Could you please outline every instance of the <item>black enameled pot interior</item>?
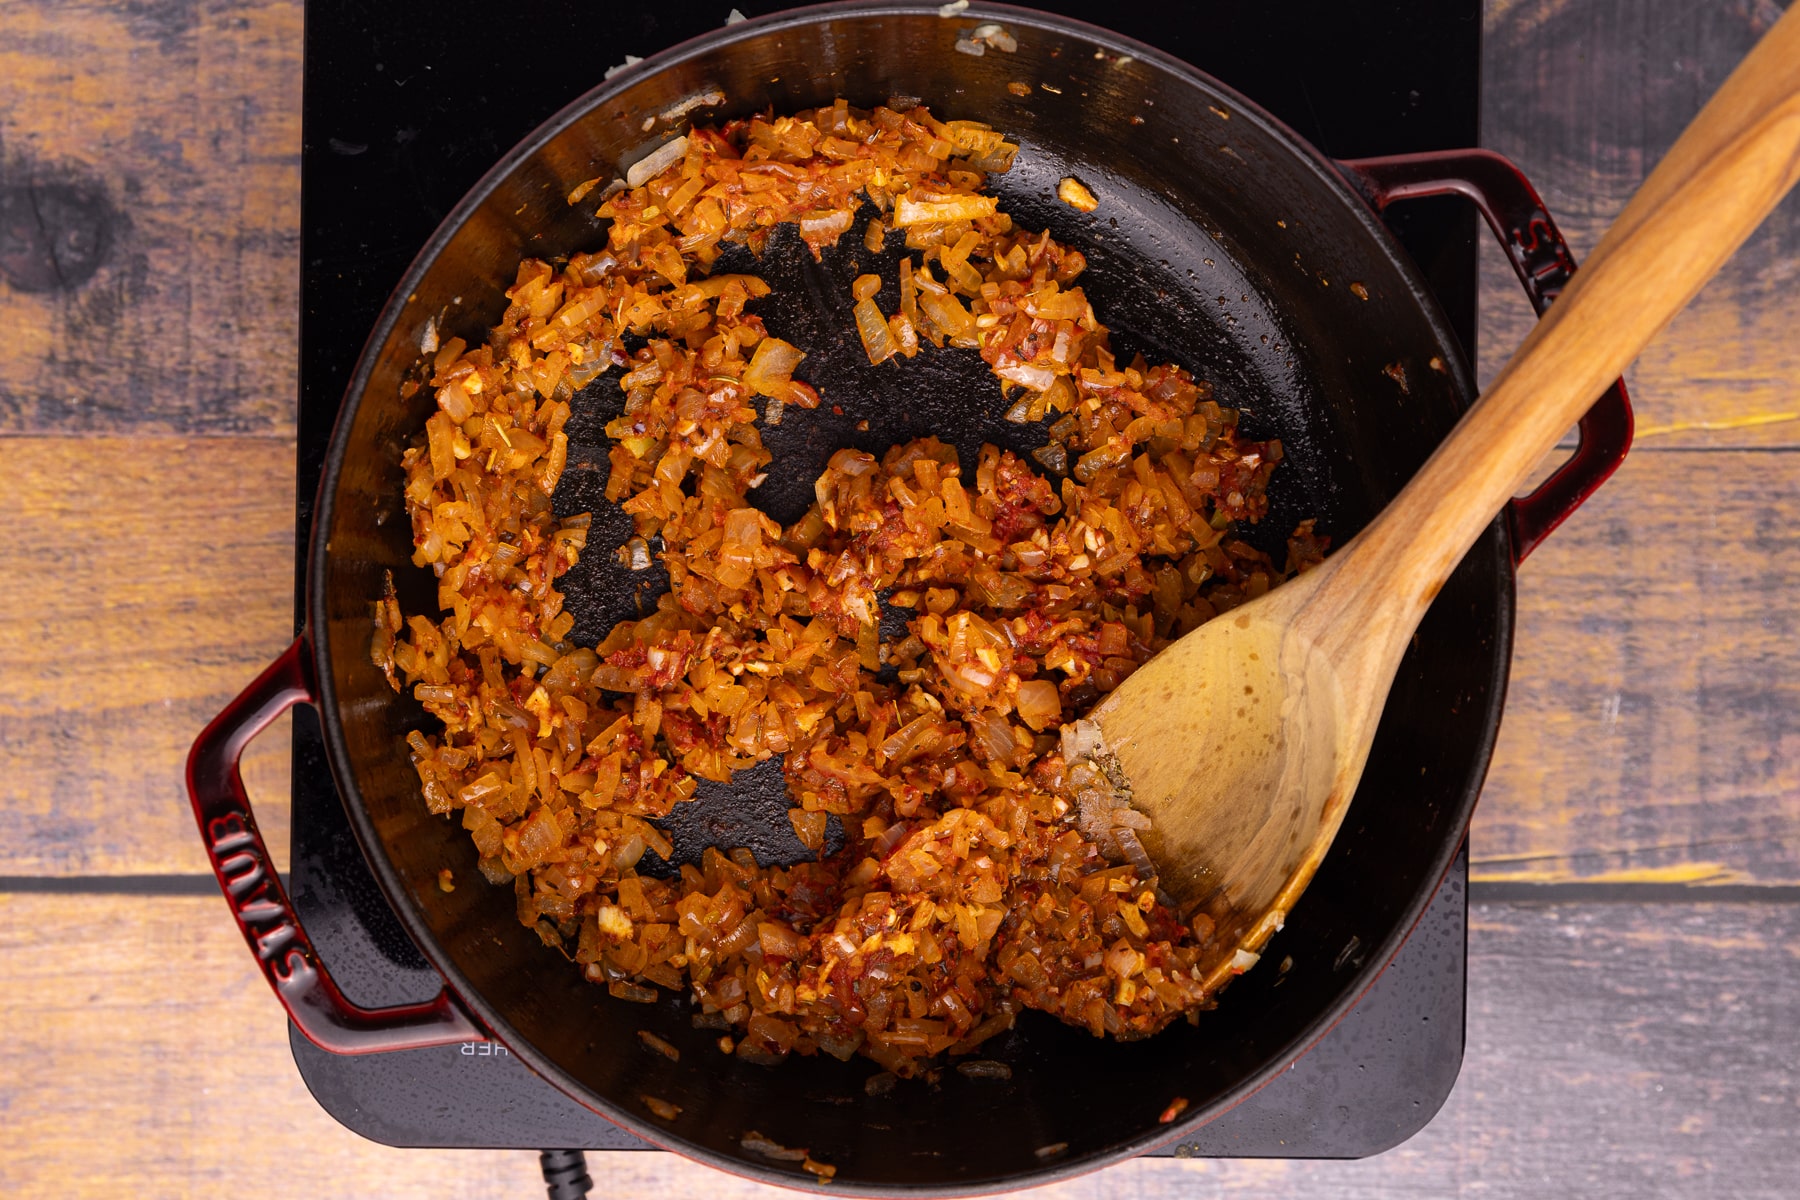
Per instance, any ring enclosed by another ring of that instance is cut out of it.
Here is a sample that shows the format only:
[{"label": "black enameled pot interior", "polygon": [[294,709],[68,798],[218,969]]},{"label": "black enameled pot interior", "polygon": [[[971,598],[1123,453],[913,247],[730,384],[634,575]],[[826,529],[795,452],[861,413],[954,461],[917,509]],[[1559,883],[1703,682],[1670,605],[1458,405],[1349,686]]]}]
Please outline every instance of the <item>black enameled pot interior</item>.
[{"label": "black enameled pot interior", "polygon": [[[1022,226],[1050,229],[1090,257],[1085,285],[1118,350],[1186,364],[1244,412],[1245,429],[1286,443],[1271,516],[1255,536],[1275,545],[1306,515],[1341,544],[1393,495],[1451,426],[1473,391],[1454,337],[1405,256],[1321,158],[1234,93],[1145,47],[1045,14],[995,9],[1019,48],[973,58],[952,45],[975,21],[940,19],[934,7],[860,6],[799,12],[722,31],[633,69],[553,119],[476,186],[411,268],[365,350],[333,438],[315,525],[309,606],[332,769],[374,870],[409,930],[482,1021],[552,1082],[643,1136],[728,1169],[792,1183],[806,1178],[740,1148],[749,1129],[838,1166],[835,1191],[965,1192],[1035,1182],[1138,1152],[1182,1129],[1156,1118],[1179,1095],[1198,1121],[1239,1100],[1317,1036],[1366,988],[1418,915],[1458,846],[1492,749],[1510,647],[1512,578],[1508,541],[1496,522],[1439,595],[1400,671],[1360,790],[1330,856],[1259,966],[1227,989],[1216,1011],[1138,1044],[1098,1040],[1033,1012],[983,1052],[1012,1066],[1011,1080],[969,1079],[952,1070],[866,1097],[873,1063],[817,1057],[764,1069],[722,1055],[679,997],[649,1007],[614,1000],[516,921],[511,889],[481,884],[467,833],[425,811],[402,739],[430,722],[412,699],[392,693],[368,660],[369,606],[392,569],[408,611],[433,611],[431,576],[412,567],[397,457],[427,415],[427,398],[398,396],[428,322],[473,339],[498,318],[520,257],[562,255],[603,242],[593,203],[565,204],[573,183],[622,170],[671,134],[657,114],[716,87],[726,100],[692,110],[681,123],[900,95],[921,96],[940,116],[985,119],[1023,145],[1016,167],[992,183]],[[869,367],[849,319],[849,280],[862,269],[892,277],[897,254],[865,251],[859,225],[816,265],[792,237],[777,237],[756,269],[776,286],[755,312],[810,355],[800,372],[827,402],[766,432],[776,463],[754,499],[781,521],[797,517],[823,460],[842,444],[875,450],[926,433],[955,441],[968,464],[983,440],[1030,450],[1043,431],[1004,423],[998,386],[972,352],[928,352],[909,362]],[[596,512],[584,562],[564,580],[579,639],[591,642],[653,595],[609,553],[629,523],[604,503],[604,423],[622,401],[612,375],[579,396],[559,510]],[[792,856],[778,771],[763,768],[677,812],[678,858],[712,840]],[[1101,203],[1085,216],[1054,199],[1059,178],[1082,178]],[[645,1051],[637,1031],[647,1028],[681,1048],[679,1063]],[[681,1106],[673,1123],[650,1117],[644,1094]],[[436,884],[444,865],[469,883],[445,894]]]}]

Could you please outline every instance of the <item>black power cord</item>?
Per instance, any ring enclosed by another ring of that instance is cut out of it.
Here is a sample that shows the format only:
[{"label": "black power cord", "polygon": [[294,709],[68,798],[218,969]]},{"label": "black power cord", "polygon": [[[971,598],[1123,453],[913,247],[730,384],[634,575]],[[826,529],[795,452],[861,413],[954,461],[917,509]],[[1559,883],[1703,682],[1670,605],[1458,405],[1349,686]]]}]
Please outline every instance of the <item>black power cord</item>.
[{"label": "black power cord", "polygon": [[584,1152],[578,1149],[570,1150],[540,1150],[540,1164],[546,1184],[549,1200],[584,1200],[594,1185],[587,1171]]}]

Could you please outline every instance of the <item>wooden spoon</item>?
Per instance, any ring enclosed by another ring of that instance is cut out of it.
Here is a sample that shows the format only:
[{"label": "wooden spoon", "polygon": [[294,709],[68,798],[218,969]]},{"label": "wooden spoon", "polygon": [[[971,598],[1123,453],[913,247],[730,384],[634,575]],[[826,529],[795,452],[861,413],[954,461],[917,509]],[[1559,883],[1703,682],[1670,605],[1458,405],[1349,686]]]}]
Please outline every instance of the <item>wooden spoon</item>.
[{"label": "wooden spoon", "polygon": [[1154,821],[1141,839],[1185,917],[1203,911],[1215,924],[1206,973],[1213,987],[1248,967],[1302,893],[1335,836],[1358,782],[1396,669],[1421,617],[1463,555],[1554,444],[1716,271],[1800,177],[1800,11],[1799,4],[1780,19],[1695,119],[1494,382],[1396,499],[1370,525],[1322,565],[1186,635],[1132,675],[1091,713],[1103,744],[1128,782],[1132,804]]}]

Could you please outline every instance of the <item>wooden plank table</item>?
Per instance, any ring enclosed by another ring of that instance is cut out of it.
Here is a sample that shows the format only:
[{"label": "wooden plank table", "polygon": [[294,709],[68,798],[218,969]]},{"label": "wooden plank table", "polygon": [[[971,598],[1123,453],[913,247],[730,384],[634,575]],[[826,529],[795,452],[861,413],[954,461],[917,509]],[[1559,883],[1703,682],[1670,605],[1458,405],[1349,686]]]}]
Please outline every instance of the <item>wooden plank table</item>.
[{"label": "wooden plank table", "polygon": [[[0,1068],[0,1111],[9,1120],[0,1195],[217,1195],[223,1188],[444,1197],[538,1194],[537,1165],[526,1153],[397,1151],[360,1140],[317,1109],[291,1066],[284,1024],[215,897],[171,894],[204,870],[178,777],[191,736],[291,635],[300,10],[297,0],[141,4],[115,0],[0,0],[0,513],[6,516],[0,621],[0,1018],[12,1036]],[[1800,454],[1800,204],[1791,199],[1631,373],[1640,442],[1617,479],[1535,555],[1521,576],[1518,645],[1506,721],[1475,829],[1467,1063],[1449,1105],[1416,1139],[1365,1163],[1143,1161],[1042,1192],[1047,1197],[1293,1196],[1800,1195]],[[1490,0],[1485,34],[1484,140],[1526,167],[1577,247],[1588,250],[1654,160],[1782,6],[1769,0]],[[612,1194],[730,1197],[777,1194],[658,1154],[595,1156],[592,1170]],[[1484,261],[1483,374],[1491,374],[1530,320],[1496,253]],[[276,845],[285,819],[286,739],[278,729],[257,742],[246,771]]]}]

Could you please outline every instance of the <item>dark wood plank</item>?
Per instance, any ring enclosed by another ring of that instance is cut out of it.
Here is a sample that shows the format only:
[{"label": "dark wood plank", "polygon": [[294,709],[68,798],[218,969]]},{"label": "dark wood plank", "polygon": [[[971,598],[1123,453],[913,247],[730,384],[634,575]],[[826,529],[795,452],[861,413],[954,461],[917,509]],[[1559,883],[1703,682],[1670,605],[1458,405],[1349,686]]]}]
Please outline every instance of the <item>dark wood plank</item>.
[{"label": "dark wood plank", "polygon": [[12,1147],[0,1155],[0,1195],[46,1197],[275,1195],[485,1197],[541,1194],[533,1156],[467,1153],[410,1153],[373,1144],[345,1130],[315,1105],[294,1070],[279,1008],[217,898],[59,897],[0,895],[0,1019],[15,1037],[14,1052],[0,1060],[0,1106],[8,1113]]},{"label": "dark wood plank", "polygon": [[[1800,1144],[1793,1138],[1800,1088],[1793,1030],[1800,1019],[1800,908],[1791,905],[1551,906],[1475,905],[1470,933],[1468,1038],[1463,1073],[1444,1110],[1414,1140],[1364,1163],[1272,1163],[1243,1182],[1248,1196],[1318,1196],[1354,1200],[1444,1196],[1636,1198],[1651,1196],[1791,1197],[1800,1162]],[[1213,1165],[1205,1178],[1237,1184],[1242,1163]]]},{"label": "dark wood plank", "polygon": [[[292,635],[294,460],[291,444],[266,438],[1,438],[0,511],[7,514],[7,568],[0,572],[0,807],[8,814],[0,840],[0,875],[204,872],[207,867],[183,792],[182,772],[188,747],[202,726],[276,655]],[[288,741],[286,721],[254,741],[244,763],[247,782],[282,862],[287,855]]]},{"label": "dark wood plank", "polygon": [[[1537,186],[1579,257],[1591,250],[1637,186],[1785,5],[1768,0],[1697,4],[1682,0],[1491,0],[1485,13],[1482,142],[1517,161]],[[1790,196],[1687,310],[1644,354],[1627,376],[1639,416],[1639,450],[1673,447],[1800,446],[1800,216],[1799,194]],[[1481,377],[1485,382],[1518,344],[1533,320],[1515,280],[1496,250],[1483,256]]]},{"label": "dark wood plank", "polygon": [[0,219],[12,232],[0,266],[0,323],[9,344],[0,357],[0,433],[147,431],[287,435],[292,431],[297,301],[301,6],[291,0],[141,4],[110,0],[3,0],[0,17]]},{"label": "dark wood plank", "polygon": [[[1800,1014],[1800,906],[1750,905],[1519,907],[1477,904],[1471,933],[1469,1043],[1462,1076],[1443,1113],[1406,1145],[1366,1162],[1142,1161],[1031,1194],[1034,1200],[1163,1199],[1214,1193],[1248,1197],[1435,1198],[1472,1191],[1497,1198],[1717,1195],[1749,1200],[1792,1196],[1800,1152],[1793,1134],[1800,1079],[1792,1049]],[[313,1103],[290,1061],[284,1020],[217,898],[0,895],[0,1021],[12,1034],[15,1052],[0,1060],[0,1100],[17,1153],[0,1154],[0,1194],[57,1196],[285,1194],[299,1177],[318,1198],[537,1195],[535,1157],[525,1153],[405,1151],[374,1145],[339,1127]],[[623,1152],[589,1157],[601,1194],[770,1200],[790,1193],[738,1181],[665,1154]],[[94,953],[95,930],[105,930],[107,953]]]}]

